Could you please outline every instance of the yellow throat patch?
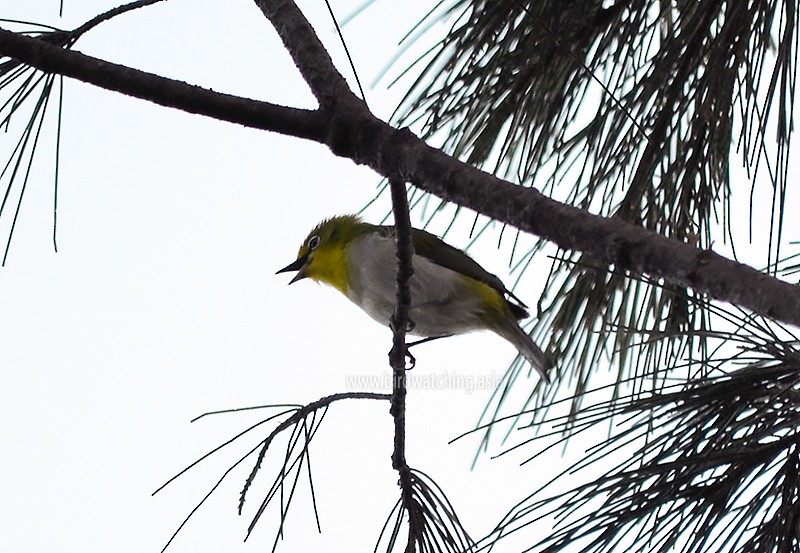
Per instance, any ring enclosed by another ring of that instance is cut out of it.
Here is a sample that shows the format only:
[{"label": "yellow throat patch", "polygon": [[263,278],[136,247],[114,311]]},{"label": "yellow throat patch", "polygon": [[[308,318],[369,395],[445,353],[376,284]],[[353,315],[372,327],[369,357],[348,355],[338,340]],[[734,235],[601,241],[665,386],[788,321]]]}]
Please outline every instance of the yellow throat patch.
[{"label": "yellow throat patch", "polygon": [[345,294],[348,292],[348,254],[343,244],[339,242],[335,243],[321,245],[318,249],[313,252],[313,256],[310,261],[305,270],[306,276],[316,281],[330,285]]}]

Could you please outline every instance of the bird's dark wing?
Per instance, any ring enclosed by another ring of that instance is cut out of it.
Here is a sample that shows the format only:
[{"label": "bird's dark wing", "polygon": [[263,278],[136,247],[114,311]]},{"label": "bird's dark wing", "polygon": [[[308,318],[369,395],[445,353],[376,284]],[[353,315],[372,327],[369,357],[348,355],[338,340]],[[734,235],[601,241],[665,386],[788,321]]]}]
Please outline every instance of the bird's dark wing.
[{"label": "bird's dark wing", "polygon": [[[513,298],[519,305],[509,302],[509,307],[516,318],[521,319],[530,316],[525,309],[527,307],[521,300],[508,290],[497,276],[488,272],[475,261],[465,252],[448,244],[429,232],[414,228],[412,232],[412,240],[415,253],[441,266],[452,270],[484,283],[495,289],[503,295]],[[384,226],[381,231],[389,235],[393,235],[394,227]]]}]

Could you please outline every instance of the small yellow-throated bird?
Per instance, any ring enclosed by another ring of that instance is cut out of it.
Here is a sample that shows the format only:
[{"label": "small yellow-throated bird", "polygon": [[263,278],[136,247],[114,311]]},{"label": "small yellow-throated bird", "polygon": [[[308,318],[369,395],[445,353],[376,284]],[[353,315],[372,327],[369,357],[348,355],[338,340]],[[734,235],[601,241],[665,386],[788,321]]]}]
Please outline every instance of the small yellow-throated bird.
[{"label": "small yellow-throated bird", "polygon": [[[411,294],[410,318],[413,325],[409,333],[427,338],[452,335],[477,330],[490,330],[509,341],[531,364],[545,381],[549,381],[548,375],[549,363],[547,357],[519,325],[518,320],[528,317],[524,303],[511,293],[496,276],[488,272],[464,252],[447,244],[435,236],[423,230],[413,229],[412,236],[414,251],[412,262],[414,273],[409,282]],[[394,239],[394,227],[369,224],[350,214],[325,220],[314,228],[300,247],[297,260],[278,272],[298,271],[290,283],[307,278],[330,285],[339,290],[374,319],[388,326],[396,304],[396,249]]]}]

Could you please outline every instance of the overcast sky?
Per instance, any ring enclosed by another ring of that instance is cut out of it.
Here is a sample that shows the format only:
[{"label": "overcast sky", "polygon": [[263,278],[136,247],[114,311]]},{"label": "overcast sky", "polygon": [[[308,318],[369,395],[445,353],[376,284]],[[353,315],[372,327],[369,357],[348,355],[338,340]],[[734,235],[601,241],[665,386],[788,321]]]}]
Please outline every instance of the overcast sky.
[{"label": "overcast sky", "polygon": [[[190,424],[190,419],[210,410],[277,403],[306,403],[347,388],[354,376],[387,376],[391,335],[333,290],[304,281],[287,288],[288,276],[273,273],[293,260],[310,227],[326,216],[357,211],[373,197],[380,178],[370,170],[334,156],[323,146],[169,110],[72,81],[65,82],[57,255],[52,249],[52,116],[23,202],[7,265],[0,272],[1,412],[0,550],[11,552],[82,551],[156,552],[244,447],[206,463],[152,498],[151,492],[193,460],[265,415],[260,413],[218,415]],[[473,425],[491,392],[482,384],[497,381],[516,352],[493,334],[475,334],[421,346],[416,352],[419,384],[408,393],[408,461],[441,484],[473,536],[480,537],[517,501],[565,464],[556,451],[533,466],[518,467],[525,454],[484,461],[469,471],[476,441],[447,442]],[[314,107],[314,101],[268,23],[251,1],[170,0],[105,23],[80,40],[75,48],[85,53],[217,90],[299,107]],[[317,535],[305,480],[289,515],[280,551],[337,550],[370,551],[399,492],[391,466],[392,424],[387,405],[376,401],[333,405],[312,444],[311,459],[323,535]],[[267,551],[277,528],[274,508],[262,520],[247,544],[241,543],[260,495],[274,476],[268,463],[241,518],[235,514],[239,490],[250,467],[249,462],[213,495],[172,544],[171,551]],[[343,29],[363,81],[367,86],[395,53],[399,40],[431,3],[400,3],[381,0]],[[0,17],[38,20],[69,29],[116,3],[65,0],[64,19],[57,18],[58,2],[0,0]],[[343,72],[351,77],[323,1],[300,3]],[[497,250],[492,238],[472,251],[481,264],[508,282],[508,247]],[[385,82],[367,90],[369,106],[387,120],[403,89],[385,90]],[[517,294],[534,303],[549,265],[544,259],[523,278]],[[366,214],[377,223],[390,208],[384,196]],[[468,221],[447,239],[459,246],[467,245]],[[333,2],[340,17],[352,13],[360,1]],[[16,134],[0,134],[0,151],[7,155]],[[10,220],[4,213],[0,225],[6,237]],[[275,447],[273,461],[284,451]]]}]

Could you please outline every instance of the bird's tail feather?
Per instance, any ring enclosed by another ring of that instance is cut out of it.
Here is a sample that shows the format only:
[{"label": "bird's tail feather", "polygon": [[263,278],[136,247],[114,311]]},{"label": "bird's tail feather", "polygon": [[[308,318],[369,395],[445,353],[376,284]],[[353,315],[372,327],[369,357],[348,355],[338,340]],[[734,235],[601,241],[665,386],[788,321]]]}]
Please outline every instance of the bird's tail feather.
[{"label": "bird's tail feather", "polygon": [[533,367],[538,372],[545,383],[549,383],[550,379],[548,372],[552,365],[545,353],[538,346],[528,334],[515,321],[507,320],[495,331],[517,348],[519,352]]}]

